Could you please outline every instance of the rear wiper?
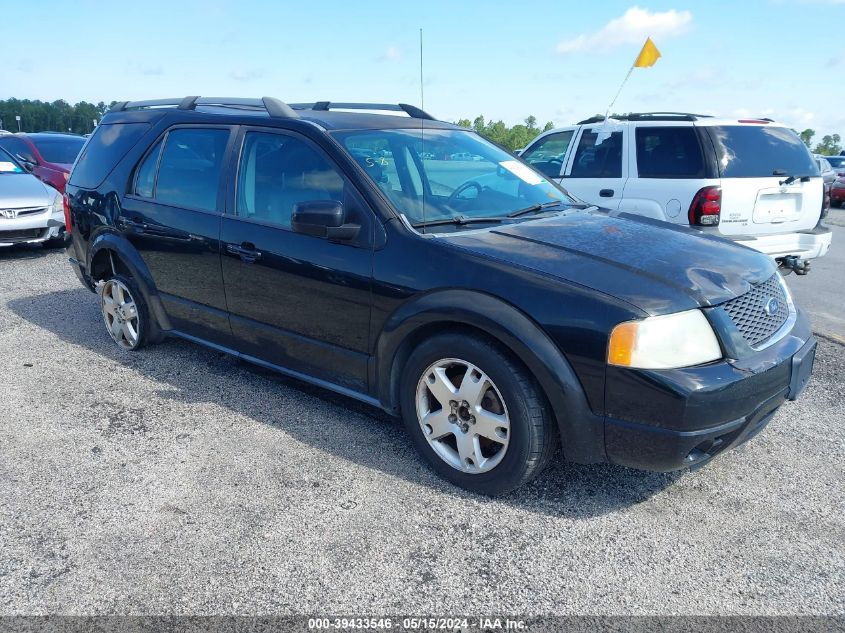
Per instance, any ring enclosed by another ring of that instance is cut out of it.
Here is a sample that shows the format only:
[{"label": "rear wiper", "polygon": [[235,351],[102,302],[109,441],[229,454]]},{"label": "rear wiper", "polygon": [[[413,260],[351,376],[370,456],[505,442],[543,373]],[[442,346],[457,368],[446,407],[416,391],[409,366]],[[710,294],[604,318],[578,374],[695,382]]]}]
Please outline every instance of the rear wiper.
[{"label": "rear wiper", "polygon": [[[518,217],[534,213],[538,213],[554,207],[561,206],[566,203],[562,201],[550,201],[545,203],[538,203],[516,211],[509,214],[507,217],[512,218]],[[574,207],[578,205],[570,205]]]},{"label": "rear wiper", "polygon": [[470,217],[458,215],[451,218],[420,222],[412,224],[413,228],[422,228],[431,226],[448,225],[455,225],[460,226],[479,223],[500,223],[507,218],[501,216],[481,217]]},{"label": "rear wiper", "polygon": [[787,175],[786,171],[781,169],[776,169],[772,171],[772,175],[777,176],[787,176],[787,178],[779,182],[779,185],[783,186],[792,184],[798,180],[802,182],[810,182],[810,176],[806,176]]}]

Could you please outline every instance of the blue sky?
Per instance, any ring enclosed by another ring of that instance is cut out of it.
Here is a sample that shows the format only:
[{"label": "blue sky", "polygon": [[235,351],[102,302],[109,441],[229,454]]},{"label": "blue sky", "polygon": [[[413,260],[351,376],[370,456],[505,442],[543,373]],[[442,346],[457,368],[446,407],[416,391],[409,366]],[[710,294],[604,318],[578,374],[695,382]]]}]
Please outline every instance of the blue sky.
[{"label": "blue sky", "polygon": [[713,0],[706,2],[592,2],[529,0],[509,4],[474,1],[380,2],[205,0],[123,2],[38,0],[4,12],[18,16],[4,28],[4,62],[0,75],[0,97],[103,101],[187,95],[275,96],[287,101],[342,100],[420,103],[418,28],[424,31],[425,109],[446,121],[480,114],[512,124],[530,115],[562,125],[605,110],[648,34],[664,55],[653,68],[635,70],[616,104],[615,111],[679,110],[733,116],[770,116],[796,127],[845,135],[845,41],[839,35],[823,38],[822,33],[843,32],[845,0]]}]

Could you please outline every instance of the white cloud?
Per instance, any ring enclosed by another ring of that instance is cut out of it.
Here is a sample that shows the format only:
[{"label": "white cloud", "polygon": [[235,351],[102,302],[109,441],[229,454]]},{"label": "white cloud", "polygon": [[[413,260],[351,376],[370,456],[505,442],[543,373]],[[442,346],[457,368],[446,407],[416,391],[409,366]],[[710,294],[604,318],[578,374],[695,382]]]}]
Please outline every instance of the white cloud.
[{"label": "white cloud", "polygon": [[376,58],[376,62],[394,62],[399,61],[402,57],[402,52],[398,47],[394,45],[389,45],[386,49],[380,56]]},{"label": "white cloud", "polygon": [[556,47],[557,53],[564,54],[580,52],[605,51],[624,45],[633,44],[642,44],[648,36],[658,40],[679,36],[686,32],[692,22],[692,15],[690,11],[677,11],[673,9],[663,12],[652,12],[634,5],[620,17],[613,19],[596,32],[582,35],[559,42]]},{"label": "white cloud", "polygon": [[234,81],[243,82],[253,81],[262,77],[264,73],[262,69],[238,69],[229,73],[229,78]]}]

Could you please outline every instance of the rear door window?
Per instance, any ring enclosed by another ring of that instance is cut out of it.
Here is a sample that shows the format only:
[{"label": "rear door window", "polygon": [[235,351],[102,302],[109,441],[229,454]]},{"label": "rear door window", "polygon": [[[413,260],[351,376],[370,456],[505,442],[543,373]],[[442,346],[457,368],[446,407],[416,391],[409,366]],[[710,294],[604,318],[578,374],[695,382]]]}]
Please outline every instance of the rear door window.
[{"label": "rear door window", "polygon": [[134,191],[135,195],[147,198],[152,198],[154,194],[154,190],[156,171],[162,143],[159,141],[155,146],[153,150],[148,153],[138,169],[136,179]]},{"label": "rear door window", "polygon": [[716,149],[719,168],[723,178],[750,178],[780,176],[819,176],[819,170],[806,146],[796,133],[786,128],[766,125],[706,126]]},{"label": "rear door window", "polygon": [[99,186],[108,175],[126,154],[150,128],[150,123],[127,123],[105,124],[101,123],[86,143],[70,175],[69,184],[87,189],[93,189]]},{"label": "rear door window", "polygon": [[592,130],[585,130],[581,136],[570,174],[570,178],[622,178],[622,151],[623,137],[621,131],[611,132],[605,132],[599,128]]},{"label": "rear door window", "polygon": [[640,178],[705,178],[705,166],[697,133],[692,126],[667,126],[663,127],[637,127],[635,135],[638,174]]},{"label": "rear door window", "polygon": [[530,163],[533,167],[547,176],[554,178],[560,177],[562,165],[568,148],[575,130],[567,130],[561,132],[550,134],[544,137],[536,144],[532,146],[521,155],[523,159]]},{"label": "rear door window", "polygon": [[229,136],[229,129],[217,128],[177,128],[168,133],[159,163],[154,196],[156,201],[174,206],[210,211],[217,210],[218,197],[223,160]]}]

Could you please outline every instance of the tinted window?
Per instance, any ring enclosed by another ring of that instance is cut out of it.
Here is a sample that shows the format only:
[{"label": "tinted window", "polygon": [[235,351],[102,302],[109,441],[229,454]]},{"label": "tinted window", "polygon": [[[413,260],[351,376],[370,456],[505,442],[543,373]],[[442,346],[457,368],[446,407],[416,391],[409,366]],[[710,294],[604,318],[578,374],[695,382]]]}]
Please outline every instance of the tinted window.
[{"label": "tinted window", "polygon": [[16,157],[19,157],[31,162],[36,162],[29,146],[25,142],[20,139],[11,137],[0,137],[0,147],[5,149],[11,154]]},{"label": "tinted window", "polygon": [[236,212],[238,216],[266,221],[284,227],[290,227],[293,208],[298,203],[313,200],[329,200],[344,201],[344,180],[324,156],[304,141],[286,135],[255,132],[248,132],[245,138],[239,169]]},{"label": "tinted window", "polygon": [[638,173],[640,178],[703,178],[705,174],[703,157],[695,128],[688,126],[682,127],[636,127],[636,148]]},{"label": "tinted window", "polygon": [[69,179],[69,184],[89,189],[97,188],[123,157],[140,139],[148,130],[150,125],[146,123],[105,124],[101,123],[89,139],[77,161]]},{"label": "tinted window", "polygon": [[607,133],[599,129],[586,131],[582,134],[575,157],[570,176],[576,178],[617,178],[622,176],[622,131]]},{"label": "tinted window", "polygon": [[845,156],[835,157],[836,156],[831,156],[826,158],[831,166],[835,168],[845,166]]},{"label": "tinted window", "polygon": [[156,169],[161,147],[161,142],[158,142],[150,153],[146,157],[138,169],[135,183],[134,193],[139,196],[149,198],[153,197],[154,190]]},{"label": "tinted window", "polygon": [[710,133],[716,149],[721,176],[726,178],[763,177],[791,175],[798,176],[819,175],[819,170],[806,146],[796,134],[787,128],[760,125],[758,126],[715,126],[706,128]]},{"label": "tinted window", "polygon": [[565,154],[575,131],[569,130],[562,132],[548,135],[524,152],[521,157],[541,172],[550,177],[560,177],[561,169]]},{"label": "tinted window", "polygon": [[80,137],[67,137],[57,136],[54,138],[32,138],[33,143],[44,160],[51,163],[72,164],[85,143],[85,139]]},{"label": "tinted window", "polygon": [[223,158],[229,135],[229,129],[175,129],[168,133],[162,153],[155,188],[155,200],[175,206],[213,211],[217,209],[217,202]]}]

